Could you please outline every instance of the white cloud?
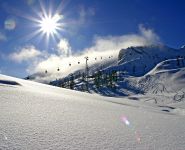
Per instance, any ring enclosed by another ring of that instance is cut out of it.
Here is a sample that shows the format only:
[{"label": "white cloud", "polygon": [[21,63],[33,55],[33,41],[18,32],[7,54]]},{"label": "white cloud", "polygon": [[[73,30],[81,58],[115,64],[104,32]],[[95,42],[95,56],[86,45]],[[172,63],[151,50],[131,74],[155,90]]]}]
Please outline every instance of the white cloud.
[{"label": "white cloud", "polygon": [[94,16],[95,14],[95,9],[91,7],[87,8],[83,7],[85,6],[80,6],[79,13],[79,18],[78,22],[79,24],[83,24],[86,23],[88,18]]},{"label": "white cloud", "polygon": [[141,34],[146,40],[146,42],[150,44],[151,43],[156,43],[160,41],[160,39],[158,35],[151,29],[146,29],[141,23],[139,26],[139,30]]},{"label": "white cloud", "polygon": [[23,48],[20,50],[20,51],[12,53],[11,55],[10,53],[10,58],[14,61],[18,62],[27,61],[31,59],[35,58],[40,55],[41,55],[41,52],[38,50],[33,46],[27,46]]},{"label": "white cloud", "polygon": [[[69,19],[70,18],[65,18],[67,21],[65,25],[65,31],[67,31],[70,36],[79,36],[80,34],[80,29],[91,25],[92,19],[96,14],[96,9],[93,7],[86,7],[82,5],[81,4],[78,8],[76,13],[77,17]],[[71,24],[67,26],[68,23],[69,23]]]},{"label": "white cloud", "polygon": [[35,0],[25,0],[28,5],[33,5],[35,2]]},{"label": "white cloud", "polygon": [[[68,41],[65,39],[60,40],[59,44],[58,45],[58,51],[59,55],[54,54],[50,54],[47,58],[38,62],[33,66],[32,67],[31,65],[29,69],[30,73],[37,72],[44,72],[46,69],[47,71],[53,74],[47,74],[51,77],[46,77],[52,80],[53,80],[59,77],[61,77],[79,69],[84,69],[85,65],[85,61],[84,57],[86,56],[90,57],[88,62],[90,66],[96,62],[101,61],[107,61],[109,56],[113,56],[113,58],[117,59],[119,51],[124,48],[127,48],[131,46],[141,46],[155,44],[159,42],[159,38],[156,33],[155,34],[153,30],[144,28],[144,26],[140,25],[139,28],[139,32],[136,34],[131,34],[119,36],[104,36],[106,37],[96,36],[94,39],[93,45],[80,51],[82,53],[75,53],[71,56],[67,55],[71,50],[71,47]],[[60,68],[60,72],[56,72],[58,67]],[[103,57],[103,60],[100,59],[100,57]],[[95,61],[95,58],[97,58],[97,61]],[[70,56],[68,57],[63,57],[65,56]],[[80,61],[80,64],[77,63]],[[68,65],[71,63],[71,66]],[[61,54],[66,54],[64,55]]]},{"label": "white cloud", "polygon": [[68,26],[71,28],[75,28],[77,31],[77,27],[79,27],[83,25],[83,26],[88,24],[88,23],[91,19],[91,17],[95,16],[96,12],[95,13],[95,8],[91,7],[86,7],[82,5],[80,5],[77,13],[78,14],[78,18],[70,21],[72,22],[74,26],[70,27],[72,26]]},{"label": "white cloud", "polygon": [[151,29],[147,29],[140,25],[139,28],[139,34],[131,34],[119,36],[114,36],[98,37],[100,36],[95,37],[94,44],[95,45],[91,47],[86,49],[86,51],[112,51],[119,52],[120,49],[127,48],[131,46],[141,46],[155,44],[159,42],[159,37]]},{"label": "white cloud", "polygon": [[7,39],[6,35],[1,32],[0,33],[0,41],[6,41]]},{"label": "white cloud", "polygon": [[57,45],[59,55],[62,55],[66,57],[67,55],[67,57],[71,55],[71,47],[67,39],[61,39]]}]

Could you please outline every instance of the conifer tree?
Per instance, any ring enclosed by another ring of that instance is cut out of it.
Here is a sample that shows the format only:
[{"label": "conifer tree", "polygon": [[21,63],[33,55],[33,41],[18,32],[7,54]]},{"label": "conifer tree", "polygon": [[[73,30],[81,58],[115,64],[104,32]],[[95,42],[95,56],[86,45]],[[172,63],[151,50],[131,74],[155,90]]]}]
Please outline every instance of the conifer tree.
[{"label": "conifer tree", "polygon": [[94,83],[97,88],[100,88],[102,80],[100,79],[102,79],[102,75],[101,71],[97,71],[99,72],[95,73],[94,78]]},{"label": "conifer tree", "polygon": [[177,61],[177,66],[180,66],[180,62],[179,57],[178,55],[176,59]]},{"label": "conifer tree", "polygon": [[74,89],[74,83],[75,85],[74,80],[74,76],[75,75],[71,74],[70,79],[70,85],[69,83],[70,89]]}]

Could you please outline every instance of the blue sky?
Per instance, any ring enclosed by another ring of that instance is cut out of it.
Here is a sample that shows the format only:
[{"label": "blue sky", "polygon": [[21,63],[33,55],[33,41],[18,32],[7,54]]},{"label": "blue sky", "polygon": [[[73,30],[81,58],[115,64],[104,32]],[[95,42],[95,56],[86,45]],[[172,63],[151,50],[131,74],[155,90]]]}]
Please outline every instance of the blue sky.
[{"label": "blue sky", "polygon": [[[39,0],[19,0],[15,1],[9,0],[0,0],[0,71],[1,73],[18,77],[24,77],[29,74],[38,70],[38,69],[45,60],[51,60],[55,55],[58,60],[57,54],[62,59],[64,55],[67,56],[69,52],[72,53],[82,52],[87,49],[94,49],[103,39],[109,41],[110,41],[117,37],[132,35],[142,36],[143,32],[148,33],[152,32],[152,38],[150,35],[150,39],[156,39],[165,44],[177,48],[185,44],[185,11],[184,9],[185,1],[181,0],[170,0],[166,1],[162,0]],[[39,30],[40,27],[38,22],[32,21],[35,19],[39,20],[43,19],[39,15],[43,16],[43,11],[40,6],[42,5],[45,11],[47,12],[51,9],[53,16],[58,7],[57,14],[60,14],[61,18],[59,22],[63,25],[59,31],[58,29],[58,37],[51,38],[51,36],[47,39],[42,31],[31,38],[31,34]],[[125,38],[131,40],[133,38]]]}]

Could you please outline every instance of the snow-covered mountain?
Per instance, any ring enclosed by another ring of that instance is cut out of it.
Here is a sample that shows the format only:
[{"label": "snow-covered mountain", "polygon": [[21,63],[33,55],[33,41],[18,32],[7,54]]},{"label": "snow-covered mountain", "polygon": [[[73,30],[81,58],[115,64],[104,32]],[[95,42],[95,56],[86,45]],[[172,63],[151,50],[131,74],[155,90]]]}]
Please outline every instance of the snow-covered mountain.
[{"label": "snow-covered mountain", "polygon": [[175,59],[185,58],[185,50],[184,48],[176,49],[171,48],[164,45],[150,45],[152,46],[136,47],[131,47],[126,49],[122,49],[119,54],[118,59],[118,65],[119,69],[124,70],[130,75],[135,76],[142,76],[149,72],[151,70],[159,63],[166,60],[171,59]]},{"label": "snow-covered mountain", "polygon": [[63,78],[58,79],[50,82],[51,85],[83,91],[87,91],[91,93],[99,93],[100,95],[117,97],[124,96],[144,95],[153,94],[153,97],[151,101],[159,103],[163,101],[157,95],[161,94],[165,96],[167,95],[171,95],[169,102],[173,102],[177,98],[173,98],[180,93],[185,93],[184,86],[185,68],[185,48],[176,49],[163,45],[148,45],[150,46],[131,47],[124,49],[120,50],[118,57],[110,60],[99,63],[89,66],[88,71],[88,78],[87,78],[85,69],[79,70],[75,72],[71,72],[71,74]]},{"label": "snow-covered mountain", "polygon": [[[85,150],[90,149],[95,150],[99,149],[103,150],[105,149],[118,150],[127,149],[146,150],[150,149],[173,150],[184,150],[185,144],[185,130],[184,126],[185,122],[185,102],[173,103],[165,105],[157,105],[141,102],[150,98],[140,96],[136,97],[115,98],[111,97],[103,97],[96,94],[92,94],[64,89],[47,85],[6,76],[0,74],[0,149],[4,150],[5,149],[9,150],[16,149],[22,150],[43,149],[53,149],[57,150],[66,149],[75,150],[73,149]],[[160,71],[159,66],[147,75],[157,75]],[[182,76],[181,71],[176,74],[175,78],[170,79],[170,81],[176,80],[176,78],[181,79]],[[138,80],[138,81],[142,82],[143,77]],[[164,101],[168,101],[168,97],[165,98]]]}]

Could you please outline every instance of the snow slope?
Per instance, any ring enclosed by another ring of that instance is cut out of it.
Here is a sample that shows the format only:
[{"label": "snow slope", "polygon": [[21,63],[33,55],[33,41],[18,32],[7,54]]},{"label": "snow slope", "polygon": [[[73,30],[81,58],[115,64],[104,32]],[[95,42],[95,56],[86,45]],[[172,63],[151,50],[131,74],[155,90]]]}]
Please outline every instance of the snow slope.
[{"label": "snow slope", "polygon": [[153,69],[145,75],[141,77],[135,79],[137,83],[137,87],[142,91],[143,91],[144,95],[146,96],[150,95],[152,101],[156,100],[154,101],[157,103],[169,104],[170,103],[176,103],[181,101],[185,101],[185,80],[184,82],[185,76],[185,68],[184,64],[182,64],[179,66],[178,67],[176,59],[168,59],[170,60],[163,61],[160,63]]},{"label": "snow slope", "polygon": [[184,126],[185,122],[185,106],[182,102],[172,106],[159,106],[151,104],[134,101],[124,98],[116,98],[104,97],[94,94],[89,94],[50,86],[6,76],[0,74],[0,149],[5,149],[9,150],[16,149],[22,150],[27,149],[78,149],[82,150],[93,149],[106,149],[115,150],[119,149],[158,150],[184,150],[185,146],[185,130]]}]

